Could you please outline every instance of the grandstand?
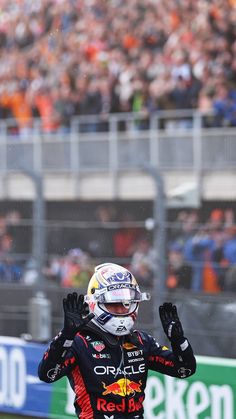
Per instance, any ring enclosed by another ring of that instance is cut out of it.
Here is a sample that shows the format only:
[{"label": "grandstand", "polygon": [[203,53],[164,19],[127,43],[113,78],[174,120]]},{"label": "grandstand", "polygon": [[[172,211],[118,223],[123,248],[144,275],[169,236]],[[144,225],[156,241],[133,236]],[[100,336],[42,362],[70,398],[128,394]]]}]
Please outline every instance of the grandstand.
[{"label": "grandstand", "polygon": [[48,331],[51,338],[62,325],[61,299],[70,288],[84,291],[95,265],[108,260],[123,264],[135,273],[142,287],[150,291],[152,295],[149,312],[140,310],[139,326],[162,338],[156,319],[158,303],[168,298],[179,305],[188,336],[199,356],[235,358],[233,331],[235,327],[236,251],[236,9],[236,0],[132,0],[128,2],[123,0],[0,0],[0,307],[0,336],[29,338],[28,333],[38,332],[30,317],[32,298],[39,292],[43,292],[51,316]]}]

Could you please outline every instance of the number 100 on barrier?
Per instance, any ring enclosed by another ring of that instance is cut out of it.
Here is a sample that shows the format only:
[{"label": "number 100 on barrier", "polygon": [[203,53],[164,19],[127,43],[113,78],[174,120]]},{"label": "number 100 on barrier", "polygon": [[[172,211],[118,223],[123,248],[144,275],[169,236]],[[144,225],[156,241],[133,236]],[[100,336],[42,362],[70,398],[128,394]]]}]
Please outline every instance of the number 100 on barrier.
[{"label": "number 100 on barrier", "polygon": [[8,350],[6,346],[0,346],[0,406],[7,406],[15,408],[20,408],[24,405],[26,397],[26,364],[24,352],[20,348],[12,347]]}]

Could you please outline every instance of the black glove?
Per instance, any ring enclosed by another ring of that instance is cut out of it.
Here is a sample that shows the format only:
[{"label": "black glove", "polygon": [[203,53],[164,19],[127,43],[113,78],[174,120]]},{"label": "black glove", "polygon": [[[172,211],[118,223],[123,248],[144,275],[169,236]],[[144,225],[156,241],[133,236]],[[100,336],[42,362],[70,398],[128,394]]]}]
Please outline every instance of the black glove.
[{"label": "black glove", "polygon": [[84,295],[78,295],[75,291],[73,294],[69,293],[66,298],[63,299],[64,319],[64,326],[62,332],[68,339],[73,339],[77,332],[83,329],[88,322],[94,317],[93,312],[87,315],[88,311],[88,305],[84,301]]},{"label": "black glove", "polygon": [[170,341],[179,341],[183,340],[184,336],[183,328],[179,319],[176,306],[171,303],[169,303],[165,302],[164,304],[159,307],[159,313],[163,328],[167,336]]}]

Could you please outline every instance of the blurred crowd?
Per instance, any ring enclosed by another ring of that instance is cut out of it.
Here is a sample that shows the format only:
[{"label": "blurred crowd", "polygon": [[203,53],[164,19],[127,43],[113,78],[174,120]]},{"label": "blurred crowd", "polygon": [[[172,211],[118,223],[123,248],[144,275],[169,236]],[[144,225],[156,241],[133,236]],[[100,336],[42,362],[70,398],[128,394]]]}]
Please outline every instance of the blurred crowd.
[{"label": "blurred crowd", "polygon": [[13,211],[9,211],[5,214],[0,214],[0,282],[17,282],[22,281],[23,273],[23,268],[21,264],[13,254],[16,250],[18,238],[21,233],[19,230],[19,225],[21,218],[20,213],[15,210]]},{"label": "blurred crowd", "polygon": [[[33,118],[39,118],[44,133],[69,132],[72,116],[99,115],[105,119],[109,113],[142,111],[148,115],[159,110],[198,108],[204,113],[214,110],[215,116],[205,116],[205,126],[236,126],[236,0],[132,0],[128,2],[123,0],[2,0],[0,6],[0,119],[12,118],[17,121],[17,126],[13,126],[11,132],[26,134],[32,129]],[[86,128],[92,131],[99,129],[96,124]]]},{"label": "blurred crowd", "polygon": [[[97,208],[95,216],[99,222],[99,228],[85,229],[87,234],[83,237],[76,228],[73,232],[60,235],[61,247],[68,250],[59,253],[55,242],[54,253],[48,253],[48,257],[43,267],[43,274],[49,285],[65,287],[86,287],[96,265],[106,260],[122,264],[132,271],[142,286],[152,286],[154,278],[159,279],[157,270],[158,254],[154,251],[152,233],[146,230],[144,226],[134,221],[135,217],[130,213],[124,212],[123,217],[119,213],[119,220],[123,222],[112,229],[108,227],[117,220],[117,213],[112,205],[108,206],[102,205]],[[236,230],[235,213],[232,208],[224,209],[214,208],[203,220],[198,210],[185,210],[178,212],[176,218],[168,221],[166,225],[167,237],[165,266],[166,266],[166,285],[169,290],[184,289],[196,292],[217,293],[224,291],[236,292]],[[27,285],[34,285],[37,277],[36,266],[30,254],[24,256],[18,252],[22,249],[23,232],[25,228],[18,211],[10,211],[0,217],[0,283],[21,283]],[[53,235],[49,228],[48,237]],[[66,245],[66,234],[69,240]],[[60,228],[63,229],[63,221]]]},{"label": "blurred crowd", "polygon": [[217,209],[212,210],[207,220],[203,223],[201,222],[198,211],[193,211],[189,212],[181,211],[178,215],[177,219],[170,231],[168,246],[168,271],[167,286],[170,288],[182,288],[213,293],[223,291],[236,291],[236,229],[235,216],[234,211],[230,208],[225,210]]}]

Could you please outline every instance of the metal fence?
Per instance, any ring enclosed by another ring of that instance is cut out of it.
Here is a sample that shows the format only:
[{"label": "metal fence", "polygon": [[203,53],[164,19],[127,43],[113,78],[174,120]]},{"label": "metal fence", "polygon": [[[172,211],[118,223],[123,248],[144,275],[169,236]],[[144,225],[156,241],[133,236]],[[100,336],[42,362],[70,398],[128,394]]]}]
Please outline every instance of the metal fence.
[{"label": "metal fence", "polygon": [[2,174],[7,172],[18,171],[25,167],[38,173],[63,172],[76,173],[90,171],[109,171],[114,173],[119,170],[134,170],[145,164],[150,164],[162,170],[182,170],[187,169],[199,172],[206,170],[225,170],[234,169],[236,164],[236,128],[205,128],[204,123],[206,116],[196,111],[162,111],[147,117],[147,115],[135,113],[129,114],[117,114],[109,115],[105,119],[100,116],[73,118],[67,132],[58,131],[45,134],[41,126],[41,121],[35,120],[32,128],[26,132],[11,131],[10,127],[14,125],[15,121],[9,120],[0,121],[0,170]]}]

